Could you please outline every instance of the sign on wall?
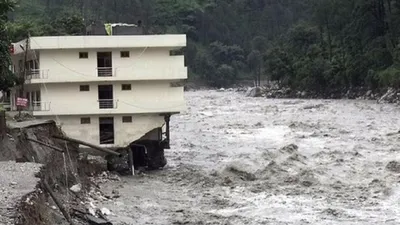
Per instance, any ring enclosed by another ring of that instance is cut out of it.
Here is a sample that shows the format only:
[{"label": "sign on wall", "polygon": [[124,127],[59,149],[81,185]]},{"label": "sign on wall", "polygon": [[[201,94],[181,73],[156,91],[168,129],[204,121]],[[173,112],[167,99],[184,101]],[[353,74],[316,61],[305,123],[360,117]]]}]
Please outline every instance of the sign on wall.
[{"label": "sign on wall", "polygon": [[26,107],[28,102],[28,99],[24,98],[19,98],[18,96],[16,105],[19,106]]}]

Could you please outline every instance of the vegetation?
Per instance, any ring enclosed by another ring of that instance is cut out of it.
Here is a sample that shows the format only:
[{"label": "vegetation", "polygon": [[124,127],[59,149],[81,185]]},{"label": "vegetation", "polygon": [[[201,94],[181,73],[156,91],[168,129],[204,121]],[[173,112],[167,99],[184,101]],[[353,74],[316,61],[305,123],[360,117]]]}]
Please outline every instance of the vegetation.
[{"label": "vegetation", "polygon": [[13,40],[23,39],[28,32],[32,35],[49,35],[80,34],[91,21],[136,23],[139,19],[144,23],[147,33],[187,33],[189,46],[185,49],[186,63],[189,68],[191,79],[204,81],[210,85],[219,87],[232,84],[241,79],[253,79],[258,82],[262,79],[274,80],[296,89],[317,91],[321,92],[331,89],[347,89],[367,85],[370,89],[400,86],[399,44],[400,22],[400,0],[20,0],[18,9],[8,17],[13,21],[7,27]]},{"label": "vegetation", "polygon": [[[10,0],[0,0],[0,91],[5,91],[14,85],[16,79],[14,75],[10,69],[10,55],[9,50],[10,42],[9,38],[7,34],[6,26],[7,20],[7,13],[14,9],[14,2]],[[0,108],[1,111],[1,105]]]}]

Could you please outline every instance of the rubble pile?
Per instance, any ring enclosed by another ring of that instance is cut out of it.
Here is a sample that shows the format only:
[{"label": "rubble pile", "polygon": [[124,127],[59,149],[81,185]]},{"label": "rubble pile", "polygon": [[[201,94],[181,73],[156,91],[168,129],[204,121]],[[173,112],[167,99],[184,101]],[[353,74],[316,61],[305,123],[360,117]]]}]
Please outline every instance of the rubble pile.
[{"label": "rubble pile", "polygon": [[244,93],[244,96],[249,97],[283,98],[317,99],[319,98],[330,99],[357,99],[372,100],[376,100],[380,103],[400,103],[400,91],[393,88],[389,88],[384,90],[369,90],[363,87],[348,89],[344,88],[342,89],[328,90],[323,90],[323,92],[314,92],[302,90],[294,90],[287,86],[283,86],[276,82],[269,82],[269,83],[259,87],[239,86],[241,87],[229,88],[227,89],[221,88],[216,91],[221,92],[227,92],[232,91]]},{"label": "rubble pile", "polygon": [[[399,91],[392,88],[389,88],[386,93],[381,96],[378,100],[379,103],[400,103],[400,93]],[[371,93],[369,96],[372,95]]]}]

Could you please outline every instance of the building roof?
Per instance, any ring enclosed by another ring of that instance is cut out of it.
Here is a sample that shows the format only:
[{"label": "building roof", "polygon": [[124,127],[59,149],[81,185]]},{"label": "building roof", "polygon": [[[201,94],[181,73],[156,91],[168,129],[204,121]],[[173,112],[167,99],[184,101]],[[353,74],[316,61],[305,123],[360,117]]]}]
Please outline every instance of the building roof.
[{"label": "building roof", "polygon": [[[30,39],[30,50],[36,50],[75,49],[118,48],[130,48],[153,47],[180,48],[186,46],[186,34],[179,34],[177,35],[124,35],[102,36],[54,36],[32,37]],[[23,40],[15,44],[14,42],[15,54],[22,53],[27,40]]]}]

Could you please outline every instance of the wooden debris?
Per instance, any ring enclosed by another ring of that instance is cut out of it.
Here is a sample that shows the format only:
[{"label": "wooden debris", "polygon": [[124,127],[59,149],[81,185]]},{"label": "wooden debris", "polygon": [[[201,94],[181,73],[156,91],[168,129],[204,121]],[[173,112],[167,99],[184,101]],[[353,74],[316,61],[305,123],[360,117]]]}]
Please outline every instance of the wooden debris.
[{"label": "wooden debris", "polygon": [[121,154],[119,153],[106,148],[101,147],[96,145],[90,144],[90,143],[68,137],[64,136],[58,136],[54,135],[53,138],[64,140],[75,143],[87,146],[99,151],[101,151],[110,154],[118,156],[121,156]]},{"label": "wooden debris", "polygon": [[34,142],[50,148],[56,151],[63,153],[65,151],[57,147],[53,146],[50,145],[40,141],[29,138],[26,139],[29,141]]},{"label": "wooden debris", "polygon": [[75,225],[72,220],[70,216],[64,207],[61,203],[60,201],[55,195],[46,181],[43,181],[43,186],[45,190],[49,193],[53,200],[56,204],[66,219],[70,224],[71,225]]},{"label": "wooden debris", "polygon": [[86,219],[88,220],[89,224],[96,225],[112,225],[112,223],[106,220],[99,218],[97,218],[91,215],[86,215]]},{"label": "wooden debris", "polygon": [[87,221],[89,224],[94,225],[114,225],[110,222],[105,218],[98,218],[94,216],[87,213],[84,209],[75,207],[73,207],[71,208],[75,211],[75,215],[83,220]]}]

